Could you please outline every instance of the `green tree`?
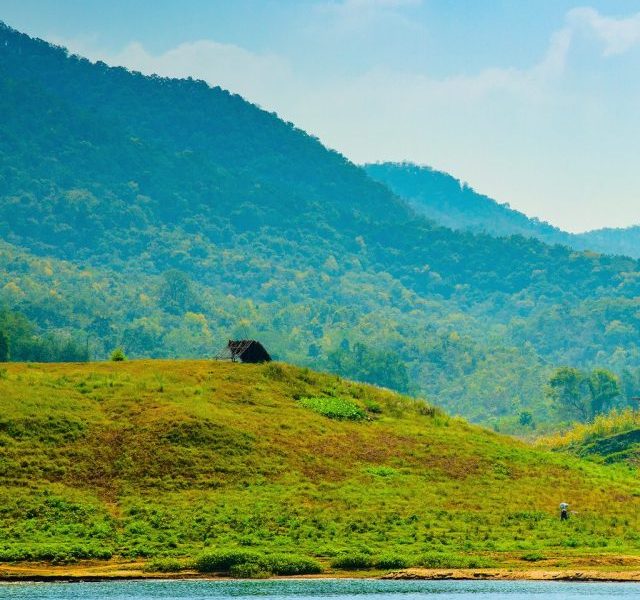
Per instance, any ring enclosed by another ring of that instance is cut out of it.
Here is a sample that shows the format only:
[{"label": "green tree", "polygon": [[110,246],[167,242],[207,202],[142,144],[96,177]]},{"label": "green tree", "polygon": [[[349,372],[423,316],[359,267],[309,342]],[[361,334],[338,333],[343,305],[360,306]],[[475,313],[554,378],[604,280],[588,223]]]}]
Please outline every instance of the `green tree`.
[{"label": "green tree", "polygon": [[522,411],[519,415],[519,424],[523,427],[530,427],[534,430],[536,426],[533,417],[532,413],[528,411]]},{"label": "green tree", "polygon": [[585,373],[578,369],[571,367],[560,367],[553,374],[550,379],[546,392],[554,408],[561,417],[570,420],[578,420],[584,422],[588,421],[590,414],[590,407],[588,399],[586,378]]},{"label": "green tree", "polygon": [[345,350],[343,346],[329,355],[328,359],[331,370],[358,381],[376,384],[405,393],[409,392],[409,379],[406,367],[396,353],[384,350],[373,350],[361,343],[356,343],[349,349]]},{"label": "green tree", "polygon": [[189,277],[182,271],[176,269],[172,269],[163,273],[163,281],[160,288],[160,302],[166,311],[175,314],[182,314],[188,310],[193,309],[196,305],[195,297]]},{"label": "green tree", "polygon": [[114,349],[110,356],[110,360],[116,362],[125,361],[127,358],[122,348],[118,348]]},{"label": "green tree", "polygon": [[620,396],[621,392],[620,380],[616,375],[609,371],[604,369],[594,369],[588,377],[587,382],[590,394],[590,417],[606,412],[612,408],[611,401]]},{"label": "green tree", "polygon": [[9,360],[10,352],[9,343],[9,339],[7,335],[4,331],[0,331],[0,362],[6,362]]},{"label": "green tree", "polygon": [[600,414],[604,413],[612,408],[612,401],[621,396],[621,386],[619,378],[608,370],[597,368],[590,372],[585,372],[572,367],[561,367],[555,371],[549,381],[547,394],[557,412],[564,418],[573,419],[585,422]]}]

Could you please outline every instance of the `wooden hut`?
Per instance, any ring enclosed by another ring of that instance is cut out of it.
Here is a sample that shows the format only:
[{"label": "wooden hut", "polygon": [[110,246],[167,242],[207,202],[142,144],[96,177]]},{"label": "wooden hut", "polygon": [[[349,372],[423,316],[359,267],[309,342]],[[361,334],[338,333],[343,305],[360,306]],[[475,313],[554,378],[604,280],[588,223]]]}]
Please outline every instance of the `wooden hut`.
[{"label": "wooden hut", "polygon": [[219,360],[229,360],[233,362],[254,363],[271,362],[271,357],[262,344],[256,340],[228,340],[227,345],[214,357]]}]

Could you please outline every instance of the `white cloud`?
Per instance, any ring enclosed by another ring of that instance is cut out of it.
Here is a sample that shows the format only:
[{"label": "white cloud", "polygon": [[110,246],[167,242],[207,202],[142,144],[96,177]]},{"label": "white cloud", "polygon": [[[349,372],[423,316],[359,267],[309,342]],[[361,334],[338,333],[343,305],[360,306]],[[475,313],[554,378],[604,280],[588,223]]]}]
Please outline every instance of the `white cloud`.
[{"label": "white cloud", "polygon": [[597,10],[587,7],[572,9],[567,16],[568,23],[577,30],[583,29],[593,34],[604,43],[604,56],[611,56],[625,53],[640,43],[640,12],[626,18],[614,18],[601,15]]},{"label": "white cloud", "polygon": [[318,14],[328,18],[328,26],[335,32],[349,34],[379,26],[386,28],[403,28],[411,30],[422,30],[421,25],[405,15],[403,9],[419,7],[423,0],[343,0],[324,2],[316,5],[316,10]]}]

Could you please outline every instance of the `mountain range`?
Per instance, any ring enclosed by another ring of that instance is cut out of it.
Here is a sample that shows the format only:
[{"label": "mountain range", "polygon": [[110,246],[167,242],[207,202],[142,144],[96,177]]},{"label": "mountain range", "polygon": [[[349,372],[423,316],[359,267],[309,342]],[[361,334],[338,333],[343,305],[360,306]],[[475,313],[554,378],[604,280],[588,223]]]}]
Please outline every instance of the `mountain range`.
[{"label": "mountain range", "polygon": [[[501,209],[487,199],[470,229],[416,212],[418,193],[386,180],[371,167],[360,168],[307,133],[231,93],[200,81],[151,77],[92,62],[4,25],[0,27],[0,288],[0,328],[9,338],[10,357],[17,360],[104,359],[118,345],[131,357],[209,357],[230,337],[256,337],[278,358],[425,397],[452,412],[504,429],[518,428],[525,412],[537,423],[557,420],[545,400],[544,388],[550,372],[557,365],[601,366],[615,370],[625,381],[624,405],[640,387],[640,263],[631,257],[602,255],[519,235],[507,237],[482,227],[485,211]],[[441,184],[460,191],[441,195],[454,206],[473,192],[440,175]],[[523,216],[520,227],[534,227]]]},{"label": "mountain range", "polygon": [[562,244],[580,250],[590,250],[606,254],[616,254],[640,258],[640,225],[624,228],[604,228],[577,234],[566,232],[545,222],[527,215],[476,191],[472,187],[448,174],[431,168],[410,163],[373,163],[364,165],[366,171],[373,179],[382,183],[409,203],[417,212],[442,225],[453,229],[477,232],[498,236],[520,235],[537,239],[550,244]]}]

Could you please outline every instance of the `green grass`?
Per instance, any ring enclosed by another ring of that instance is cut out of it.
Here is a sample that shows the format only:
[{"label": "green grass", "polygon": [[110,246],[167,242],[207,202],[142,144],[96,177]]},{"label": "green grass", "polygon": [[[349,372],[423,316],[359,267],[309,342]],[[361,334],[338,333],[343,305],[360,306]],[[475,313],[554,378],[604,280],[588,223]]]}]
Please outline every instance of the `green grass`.
[{"label": "green grass", "polygon": [[327,397],[314,397],[310,398],[301,398],[300,405],[326,417],[333,419],[359,421],[366,418],[366,413],[359,405],[352,401],[343,398]]},{"label": "green grass", "polygon": [[[281,364],[263,366],[194,361],[128,361],[90,364],[42,365],[8,364],[0,383],[0,561],[39,560],[59,563],[115,557],[148,559],[150,569],[192,564],[203,556],[231,554],[241,556],[222,571],[255,576],[312,567],[393,569],[397,565],[443,567],[530,564],[535,556],[545,557],[545,564],[585,560],[595,556],[640,556],[640,487],[635,472],[626,465],[606,466],[528,445],[447,416],[426,404],[388,391]],[[337,398],[358,408],[368,417],[358,420],[329,418],[303,405],[302,398]],[[566,523],[558,521],[557,506],[565,500],[577,514]]]},{"label": "green grass", "polygon": [[592,422],[576,425],[566,431],[537,440],[537,445],[542,448],[573,453],[579,456],[607,463],[625,462],[637,467],[640,462],[640,412],[628,408],[603,415],[598,415]]}]

